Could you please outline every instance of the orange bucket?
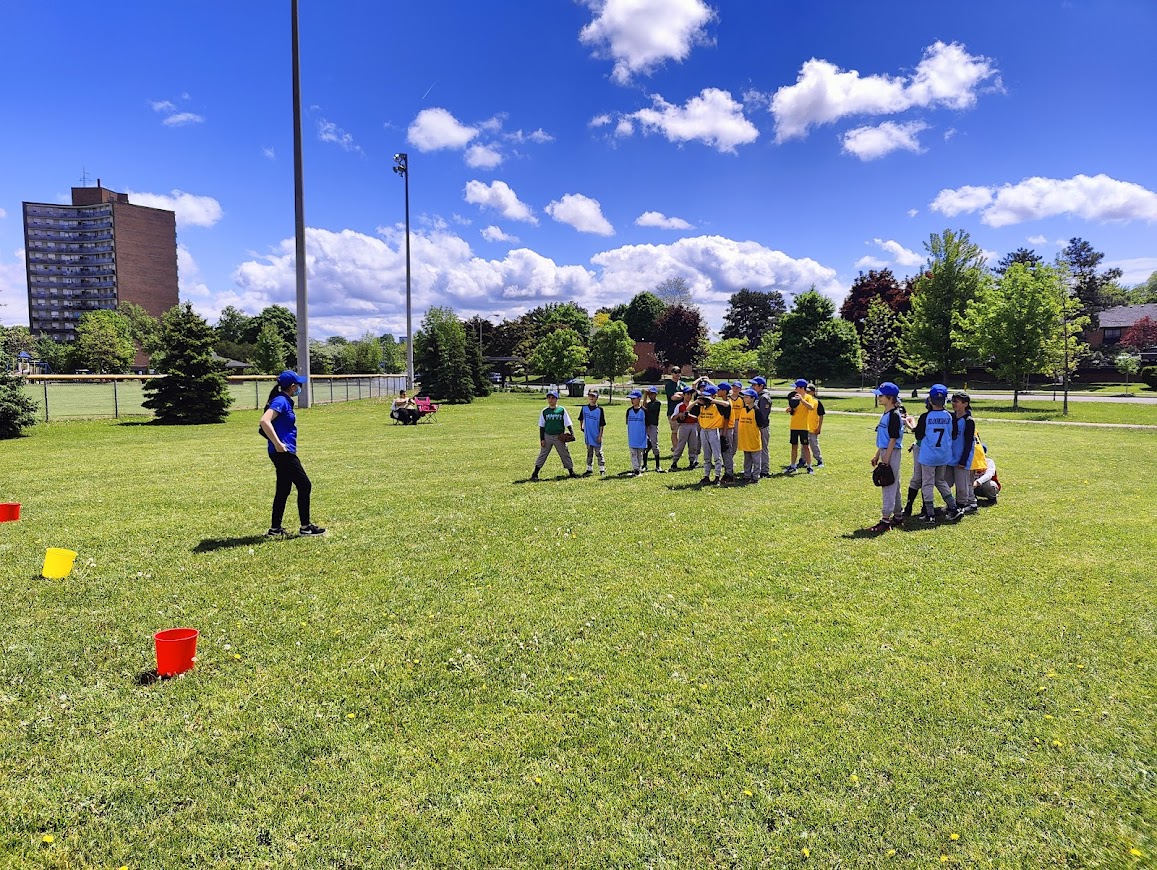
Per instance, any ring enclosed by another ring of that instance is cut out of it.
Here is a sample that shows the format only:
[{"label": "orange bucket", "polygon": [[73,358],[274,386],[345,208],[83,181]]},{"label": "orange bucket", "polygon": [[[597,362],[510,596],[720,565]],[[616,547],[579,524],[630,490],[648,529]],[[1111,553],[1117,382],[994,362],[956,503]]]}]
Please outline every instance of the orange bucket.
[{"label": "orange bucket", "polygon": [[189,628],[175,628],[157,632],[154,636],[156,652],[157,672],[160,677],[172,677],[186,672],[194,667],[197,640],[199,633],[197,629]]},{"label": "orange bucket", "polygon": [[20,518],[20,511],[21,507],[20,503],[0,503],[0,522],[18,521]]}]

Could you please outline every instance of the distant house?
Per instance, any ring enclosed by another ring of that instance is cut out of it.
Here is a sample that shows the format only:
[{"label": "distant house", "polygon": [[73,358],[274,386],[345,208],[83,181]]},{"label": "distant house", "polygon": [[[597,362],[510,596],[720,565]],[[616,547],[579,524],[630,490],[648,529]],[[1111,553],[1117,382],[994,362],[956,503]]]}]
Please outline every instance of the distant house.
[{"label": "distant house", "polygon": [[1157,302],[1148,304],[1116,306],[1100,312],[1098,328],[1087,330],[1084,337],[1090,349],[1106,351],[1119,344],[1127,330],[1146,316],[1157,321]]}]

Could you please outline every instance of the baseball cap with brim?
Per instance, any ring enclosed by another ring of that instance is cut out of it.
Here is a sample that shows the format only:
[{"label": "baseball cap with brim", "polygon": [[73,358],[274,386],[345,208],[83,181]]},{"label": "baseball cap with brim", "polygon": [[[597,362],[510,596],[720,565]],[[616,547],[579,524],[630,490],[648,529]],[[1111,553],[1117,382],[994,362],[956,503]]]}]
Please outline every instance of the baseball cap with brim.
[{"label": "baseball cap with brim", "polygon": [[957,391],[952,394],[952,399],[955,400],[959,399],[967,404],[970,403],[970,396],[967,392],[961,391]]},{"label": "baseball cap with brim", "polygon": [[545,394],[547,398],[555,398],[555,399],[559,398],[559,394],[555,391],[549,391]]},{"label": "baseball cap with brim", "polygon": [[696,389],[692,386],[684,386],[681,391],[683,394],[694,393]]},{"label": "baseball cap with brim", "polygon": [[942,384],[933,384],[929,391],[929,398],[934,399],[943,399],[948,397],[948,388]]},{"label": "baseball cap with brim", "polygon": [[883,396],[898,397],[900,391],[898,386],[892,382],[882,382],[877,389],[873,389],[873,396]]},{"label": "baseball cap with brim", "polygon": [[645,391],[646,393],[651,394],[657,394],[658,390],[656,386],[648,386]]},{"label": "baseball cap with brim", "polygon": [[296,383],[302,385],[306,383],[306,378],[302,377],[292,370],[284,370],[278,377],[277,381],[280,387],[286,387]]},{"label": "baseball cap with brim", "polygon": [[809,382],[805,379],[801,378],[794,381],[794,386],[798,388],[806,388]]},{"label": "baseball cap with brim", "polygon": [[587,396],[599,397],[599,391],[592,388],[587,391]]},{"label": "baseball cap with brim", "polygon": [[763,376],[758,376],[751,379],[751,384],[765,386],[766,384],[766,380]]},{"label": "baseball cap with brim", "polygon": [[628,398],[633,399],[642,398],[642,392],[638,390],[633,390],[628,393]]},{"label": "baseball cap with brim", "polygon": [[741,391],[741,395],[747,397],[755,398],[757,394],[753,389],[748,388]]},{"label": "baseball cap with brim", "polygon": [[702,393],[707,396],[712,396],[716,395],[718,391],[717,387],[710,385],[708,385],[703,388]]},{"label": "baseball cap with brim", "polygon": [[724,381],[717,385],[716,386],[717,390],[729,390],[731,386],[728,382]]}]

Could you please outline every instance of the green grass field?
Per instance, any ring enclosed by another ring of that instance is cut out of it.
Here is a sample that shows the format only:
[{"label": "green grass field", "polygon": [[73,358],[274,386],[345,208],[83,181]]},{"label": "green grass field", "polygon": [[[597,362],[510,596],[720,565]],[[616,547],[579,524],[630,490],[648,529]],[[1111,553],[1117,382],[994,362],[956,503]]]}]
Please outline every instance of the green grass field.
[{"label": "green grass field", "polygon": [[[694,473],[567,481],[552,456],[539,483],[526,483],[537,447],[537,398],[508,395],[443,410],[433,425],[392,426],[378,401],[310,408],[299,415],[301,456],[314,481],[314,520],[331,530],[324,539],[263,540],[274,478],[251,410],[220,426],[166,427],[108,420],[43,425],[0,449],[0,498],[23,503],[23,520],[0,527],[0,866],[53,868],[294,867],[1151,867],[1157,850],[1157,728],[1152,482],[1157,476],[1153,431],[985,423],[982,431],[1006,485],[999,504],[956,525],[864,537],[881,507],[869,477],[873,421],[860,415],[831,415],[823,431],[827,470],[738,489],[698,489]],[[150,683],[153,631],[187,624],[201,629],[198,667],[181,678]],[[63,582],[38,578],[45,546],[77,549],[77,567]],[[606,435],[612,473],[628,466],[619,405]],[[786,427],[773,419],[773,459],[786,461]]]}]

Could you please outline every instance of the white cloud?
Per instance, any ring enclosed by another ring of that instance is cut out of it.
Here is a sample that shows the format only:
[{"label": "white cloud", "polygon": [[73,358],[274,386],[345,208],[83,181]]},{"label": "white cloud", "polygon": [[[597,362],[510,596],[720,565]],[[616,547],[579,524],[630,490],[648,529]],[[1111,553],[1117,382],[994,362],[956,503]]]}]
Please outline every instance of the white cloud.
[{"label": "white cloud", "polygon": [[162,100],[160,101],[150,101],[150,105],[153,110],[157,112],[165,112],[167,113],[175,111],[176,107],[175,104],[167,100]]},{"label": "white cloud", "polygon": [[183,112],[171,115],[163,119],[162,124],[166,126],[182,126],[201,123],[205,120],[203,116],[190,112]]},{"label": "white cloud", "polygon": [[957,132],[955,128],[949,128],[944,132],[943,137],[944,141],[947,142],[955,136]]},{"label": "white cloud", "polygon": [[912,76],[862,75],[856,70],[843,71],[833,63],[813,58],[802,65],[795,84],[779,88],[771,99],[771,110],[775,118],[777,142],[805,136],[811,127],[836,121],[847,116],[895,114],[913,108],[943,107],[960,110],[975,104],[980,86],[989,78],[999,82],[997,69],[990,58],[969,55],[961,44],[937,42],[926,49]]},{"label": "white cloud", "polygon": [[907,211],[907,215],[909,218],[913,218],[919,214],[919,210],[915,208],[912,208]]},{"label": "white cloud", "polygon": [[869,255],[865,255],[855,262],[853,269],[861,270],[865,269],[874,270],[878,270],[887,266],[888,262]]},{"label": "white cloud", "polygon": [[[509,318],[543,302],[572,300],[589,310],[621,302],[669,277],[684,277],[710,325],[719,329],[729,296],[740,287],[780,290],[788,295],[805,291],[811,285],[837,300],[845,291],[834,270],[807,258],[797,259],[750,241],[742,242],[716,236],[686,238],[669,245],[626,246],[602,252],[591,258],[592,268],[557,263],[527,248],[512,249],[500,261],[476,257],[467,243],[450,232],[411,232],[413,259],[424,266],[413,273],[413,301],[416,324],[429,305],[449,305],[460,312],[500,310]],[[378,229],[379,237],[353,232],[307,228],[308,272],[311,300],[310,328],[315,337],[336,334],[355,339],[367,330],[405,334],[405,234],[403,225]],[[294,240],[287,237],[268,254],[240,264],[232,276],[235,288],[215,295],[216,309],[231,304],[253,315],[273,302],[293,307],[295,295]]]},{"label": "white cloud", "polygon": [[617,136],[631,136],[634,132],[634,125],[629,118],[624,117],[620,119],[616,125],[615,134]]},{"label": "white cloud", "polygon": [[929,127],[924,122],[916,121],[901,123],[886,121],[877,126],[866,126],[858,127],[846,132],[843,137],[843,150],[865,161],[879,158],[897,150],[906,150],[918,153],[923,152],[918,139],[918,134]]},{"label": "white cloud", "polygon": [[422,152],[444,149],[456,149],[463,148],[479,134],[478,128],[463,125],[447,110],[439,107],[421,110],[407,130],[407,140]]},{"label": "white cloud", "polygon": [[507,218],[535,224],[539,223],[532,210],[527,204],[520,201],[515,193],[505,182],[495,181],[489,185],[477,180],[472,180],[467,183],[464,193],[466,201],[484,208],[493,208]]},{"label": "white cloud", "polygon": [[506,140],[517,144],[521,144],[525,142],[531,142],[537,144],[546,144],[554,141],[554,137],[540,128],[528,133],[524,133],[521,129],[503,134],[503,136]]},{"label": "white cloud", "polygon": [[735,153],[737,145],[749,144],[758,138],[758,129],[743,115],[743,106],[734,100],[729,92],[714,88],[705,88],[682,107],[668,103],[658,94],[652,95],[653,106],[624,116],[615,132],[619,135],[629,135],[634,132],[633,124],[624,127],[623,121],[636,121],[645,132],[660,132],[671,142],[700,141],[722,152]]},{"label": "white cloud", "polygon": [[1045,245],[1048,243],[1048,237],[1041,235],[1034,235],[1026,238],[1026,241],[1030,244],[1038,246]]},{"label": "white cloud", "polygon": [[319,141],[335,144],[347,151],[357,153],[364,153],[362,148],[355,143],[352,135],[331,121],[324,118],[319,118],[317,124]]},{"label": "white cloud", "polygon": [[501,242],[516,243],[519,241],[518,237],[506,233],[498,227],[494,225],[490,225],[480,231],[484,239],[491,242]]},{"label": "white cloud", "polygon": [[0,323],[8,325],[20,325],[27,326],[29,322],[27,299],[27,280],[23,249],[14,250],[12,262],[0,256]]},{"label": "white cloud", "polygon": [[467,149],[464,158],[467,165],[473,168],[491,169],[503,163],[503,155],[491,146],[485,145],[474,145]]},{"label": "white cloud", "polygon": [[937,211],[949,217],[953,217],[961,213],[975,211],[988,205],[992,199],[992,193],[989,188],[977,186],[964,186],[955,190],[949,189],[941,190],[930,205],[933,211]]},{"label": "white cloud", "polygon": [[588,122],[588,126],[595,128],[603,127],[610,124],[612,120],[611,115],[603,113],[594,117]]},{"label": "white cloud", "polygon": [[897,265],[909,267],[921,265],[924,261],[923,257],[915,252],[905,248],[899,243],[893,240],[883,240],[876,237],[873,242],[891,255],[893,260]]},{"label": "white cloud", "polygon": [[0,208],[0,219],[3,219],[7,217],[7,212],[2,208]]},{"label": "white cloud", "polygon": [[191,302],[196,312],[212,322],[218,318],[219,313],[213,293],[204,281],[199,268],[190,251],[183,245],[178,245],[178,277],[179,299]]},{"label": "white cloud", "polygon": [[709,41],[704,28],[716,14],[701,0],[584,0],[595,14],[593,20],[581,29],[580,39],[583,43],[594,46],[597,56],[608,56],[615,61],[612,73],[613,80],[620,84],[627,84],[635,74],[647,75],[667,60],[684,61],[694,45]]},{"label": "white cloud", "polygon": [[571,226],[581,232],[607,236],[614,235],[614,228],[603,215],[599,201],[580,194],[567,194],[549,204],[544,209],[555,221]]},{"label": "white cloud", "polygon": [[1157,257],[1139,257],[1104,261],[1103,265],[1107,268],[1121,268],[1123,272],[1120,282],[1125,285],[1132,285],[1145,282],[1152,273],[1157,270]]},{"label": "white cloud", "polygon": [[981,211],[981,221],[988,226],[999,227],[1061,215],[1076,216],[1090,221],[1125,222],[1132,220],[1157,221],[1157,193],[1136,183],[1117,180],[1103,174],[1090,176],[1079,174],[1069,179],[1032,177],[1015,184],[1007,184],[997,187],[969,187],[942,190],[933,201],[932,208],[949,216],[965,212]]},{"label": "white cloud", "polygon": [[685,230],[693,228],[690,223],[678,217],[667,217],[663,213],[655,211],[648,211],[640,215],[635,221],[636,226],[649,227],[655,227],[665,229]]},{"label": "white cloud", "polygon": [[178,228],[192,226],[211,227],[221,220],[224,213],[218,201],[212,197],[192,194],[175,189],[168,195],[143,192],[126,191],[132,204],[174,211],[176,216],[176,224]]},{"label": "white cloud", "polygon": [[276,155],[274,147],[262,147],[262,155],[266,158],[272,160],[276,160]]}]

